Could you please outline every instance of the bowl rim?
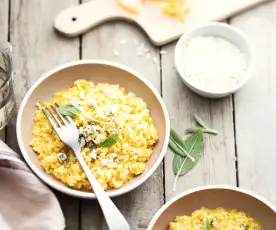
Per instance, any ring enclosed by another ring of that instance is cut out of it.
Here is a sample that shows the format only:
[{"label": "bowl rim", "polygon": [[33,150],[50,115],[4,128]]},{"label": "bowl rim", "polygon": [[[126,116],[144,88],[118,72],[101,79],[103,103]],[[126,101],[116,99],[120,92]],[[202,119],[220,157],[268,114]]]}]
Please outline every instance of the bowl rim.
[{"label": "bowl rim", "polygon": [[248,190],[238,187],[227,185],[203,185],[205,186],[200,186],[190,189],[175,196],[170,199],[156,212],[149,224],[147,230],[152,230],[156,222],[160,216],[168,207],[181,198],[187,195],[200,191],[212,189],[222,189],[229,190],[242,193],[250,196],[260,201],[266,205],[272,210],[276,213],[276,207],[265,199],[259,195],[256,194]]},{"label": "bowl rim", "polygon": [[25,105],[35,88],[40,84],[46,79],[51,76],[55,73],[66,68],[79,65],[88,64],[96,64],[109,66],[118,68],[127,72],[133,75],[143,82],[153,93],[159,102],[163,111],[166,125],[164,143],[159,156],[157,160],[154,164],[152,168],[143,174],[132,186],[124,188],[111,190],[106,192],[109,197],[114,197],[122,195],[131,191],[136,188],[147,180],[155,171],[162,161],[166,153],[168,147],[170,128],[170,124],[169,115],[165,104],[163,100],[158,92],[151,84],[148,80],[144,78],[138,73],[130,68],[123,65],[115,62],[98,59],[88,59],[82,60],[72,61],[61,65],[47,72],[40,77],[31,87],[28,91],[21,103],[18,113],[16,125],[16,131],[18,143],[23,156],[28,165],[35,174],[45,183],[57,190],[68,195],[80,198],[92,199],[96,199],[95,193],[78,190],[58,184],[56,181],[51,178],[49,178],[41,172],[38,169],[32,162],[28,155],[28,153],[24,148],[22,136],[20,130],[20,125],[22,121],[22,115]]},{"label": "bowl rim", "polygon": [[[232,94],[238,90],[246,84],[252,76],[253,74],[255,63],[255,53],[252,47],[253,47],[248,37],[244,32],[233,26],[226,23],[220,22],[207,22],[205,23],[199,24],[183,34],[177,42],[174,53],[174,60],[177,71],[179,75],[186,85],[190,88],[194,89],[204,95],[217,98]],[[246,61],[249,61],[244,76],[243,80],[241,81],[233,87],[223,92],[214,92],[203,89],[196,86],[189,81],[186,76],[181,70],[179,66],[180,58],[179,51],[182,43],[186,43],[190,36],[194,33],[206,27],[216,27],[222,29],[226,29],[238,35],[241,38],[239,39],[244,41],[248,48],[248,55],[250,58]]]}]

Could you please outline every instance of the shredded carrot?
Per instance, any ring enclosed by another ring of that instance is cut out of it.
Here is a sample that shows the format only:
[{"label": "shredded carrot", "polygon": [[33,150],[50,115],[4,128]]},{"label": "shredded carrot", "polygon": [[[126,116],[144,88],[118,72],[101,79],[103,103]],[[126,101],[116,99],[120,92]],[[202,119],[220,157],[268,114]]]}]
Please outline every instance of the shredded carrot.
[{"label": "shredded carrot", "polygon": [[[158,3],[160,7],[164,13],[171,16],[176,17],[183,22],[184,22],[185,18],[189,11],[189,8],[185,7],[185,0],[140,0],[143,5],[147,2],[154,2]],[[123,9],[128,11],[132,13],[136,13],[136,14],[140,13],[140,10],[136,9],[136,8],[129,5],[124,2],[124,0],[117,0],[118,3]]]}]

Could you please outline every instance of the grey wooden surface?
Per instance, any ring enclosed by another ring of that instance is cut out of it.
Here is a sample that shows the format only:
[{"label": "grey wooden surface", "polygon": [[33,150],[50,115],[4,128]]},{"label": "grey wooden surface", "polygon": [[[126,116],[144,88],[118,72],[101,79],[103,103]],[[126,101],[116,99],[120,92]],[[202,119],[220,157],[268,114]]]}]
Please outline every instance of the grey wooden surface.
[{"label": "grey wooden surface", "polygon": [[[276,205],[276,181],[275,172],[276,154],[274,150],[276,124],[275,120],[276,114],[276,66],[276,2],[273,1],[254,8],[227,20],[227,22],[243,30],[249,37],[256,52],[257,60],[253,78],[246,86],[235,95],[219,100],[211,100],[202,98],[189,91],[177,76],[173,61],[175,42],[163,47],[156,47],[151,44],[142,30],[131,24],[123,22],[114,22],[103,25],[78,38],[68,39],[56,34],[52,27],[55,16],[63,9],[73,5],[79,4],[79,0],[0,0],[0,40],[8,40],[13,44],[15,73],[14,82],[17,108],[30,86],[45,72],[63,63],[78,59],[100,58],[122,63],[132,68],[140,73],[154,85],[163,97],[169,112],[172,126],[182,133],[188,127],[193,124],[191,113],[196,112],[212,127],[219,130],[220,135],[207,137],[204,156],[197,166],[189,173],[178,180],[176,193],[172,189],[174,177],[171,168],[172,154],[169,149],[163,162],[150,179],[137,189],[114,200],[134,230],[146,229],[149,222],[154,214],[167,200],[181,192],[194,187],[207,184],[225,184],[243,187],[261,195]],[[97,202],[73,198],[56,192],[66,218],[67,230],[88,230],[107,229],[101,211]],[[14,150],[19,151],[16,138],[14,117],[11,123],[0,133],[1,139],[6,141]],[[150,50],[151,56],[150,60],[136,55],[136,49],[142,42]],[[159,55],[161,49],[167,50],[165,55]],[[114,50],[119,50],[120,56],[114,56]],[[157,63],[153,62],[152,57],[157,57]],[[121,40],[127,40],[126,44],[121,44]]]}]

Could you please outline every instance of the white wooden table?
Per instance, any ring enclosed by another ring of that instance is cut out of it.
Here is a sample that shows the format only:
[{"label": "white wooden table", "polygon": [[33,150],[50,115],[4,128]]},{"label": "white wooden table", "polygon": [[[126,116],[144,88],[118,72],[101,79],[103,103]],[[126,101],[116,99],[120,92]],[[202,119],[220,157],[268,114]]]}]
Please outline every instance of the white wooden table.
[{"label": "white wooden table", "polygon": [[[196,112],[215,129],[219,130],[220,135],[207,138],[204,156],[196,168],[179,180],[176,193],[172,191],[173,177],[171,166],[172,154],[169,150],[164,161],[149,180],[135,190],[114,200],[127,219],[133,230],[146,229],[149,222],[156,211],[169,199],[175,195],[190,188],[207,184],[225,184],[237,186],[248,189],[261,195],[276,205],[276,153],[275,149],[276,137],[276,2],[274,1],[262,5],[229,19],[226,21],[247,33],[256,51],[257,61],[254,76],[246,86],[235,95],[219,100],[210,100],[199,97],[187,89],[176,74],[173,57],[175,43],[170,44],[163,47],[156,47],[151,44],[141,30],[134,25],[122,22],[107,23],[78,38],[67,39],[55,33],[52,27],[54,18],[62,9],[80,3],[78,0],[0,0],[0,40],[9,40],[13,45],[13,57],[15,74],[14,83],[17,106],[19,106],[25,94],[32,84],[45,72],[63,63],[77,59],[98,58],[110,60],[122,63],[138,71],[156,87],[163,97],[169,111],[171,122],[171,126],[182,132],[193,123],[191,113]],[[90,230],[107,229],[101,212],[97,202],[73,198],[56,192],[61,204],[66,218],[67,230]],[[15,119],[0,136],[15,150],[19,152],[15,132]],[[149,47],[151,54],[158,58],[157,64],[150,60],[136,55],[135,39]],[[161,49],[167,50],[167,55],[158,55]],[[114,48],[121,53],[117,58],[113,53]],[[129,41],[123,45],[119,43],[123,38]]]}]

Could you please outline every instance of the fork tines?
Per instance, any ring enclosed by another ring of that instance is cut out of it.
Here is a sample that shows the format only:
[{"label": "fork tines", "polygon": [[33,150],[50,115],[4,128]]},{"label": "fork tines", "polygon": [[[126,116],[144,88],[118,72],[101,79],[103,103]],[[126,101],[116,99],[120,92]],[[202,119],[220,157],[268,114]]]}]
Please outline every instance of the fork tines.
[{"label": "fork tines", "polygon": [[[51,124],[55,129],[58,129],[62,127],[62,126],[66,126],[73,122],[71,118],[68,116],[67,115],[65,119],[62,114],[58,111],[59,106],[56,102],[54,107],[52,104],[50,107],[46,107],[46,109],[42,109],[42,111]],[[46,112],[47,111],[49,112]]]}]

